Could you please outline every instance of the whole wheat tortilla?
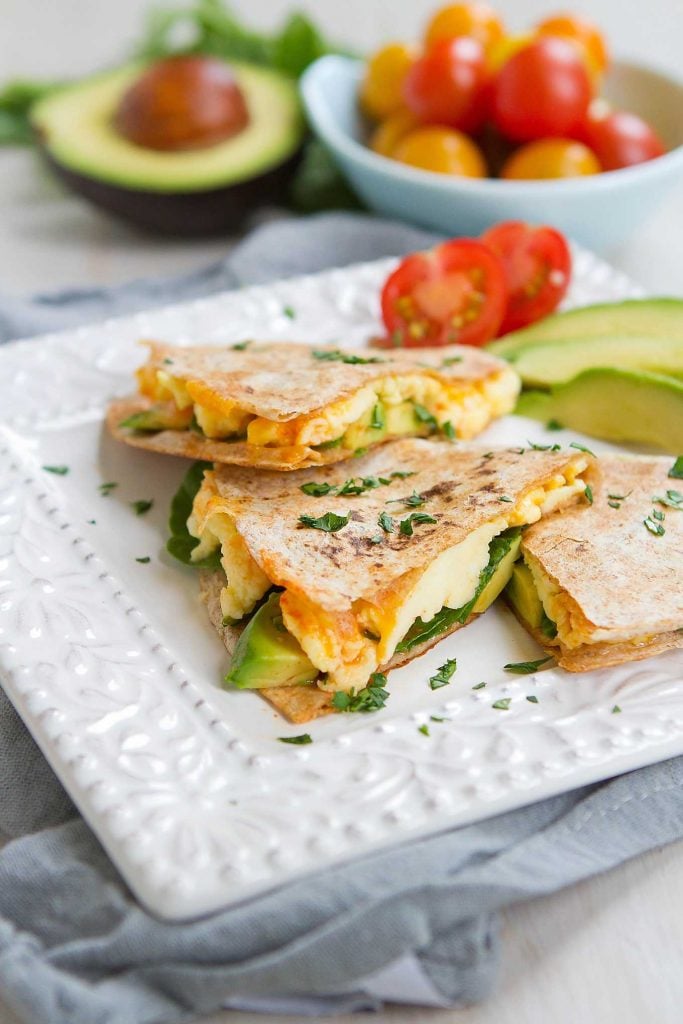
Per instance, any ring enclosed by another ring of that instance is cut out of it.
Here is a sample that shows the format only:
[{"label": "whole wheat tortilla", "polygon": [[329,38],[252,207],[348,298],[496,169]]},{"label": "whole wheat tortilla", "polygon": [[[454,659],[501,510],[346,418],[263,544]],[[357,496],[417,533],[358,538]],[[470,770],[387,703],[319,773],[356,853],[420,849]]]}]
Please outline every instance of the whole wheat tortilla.
[{"label": "whole wheat tortilla", "polygon": [[[672,464],[672,457],[602,455],[598,461],[600,475],[593,488],[593,505],[569,509],[560,516],[544,519],[526,531],[521,549],[577,606],[590,627],[634,637],[647,638],[651,650],[680,645],[683,622],[683,511],[653,501],[670,490],[683,491],[683,483],[667,476]],[[565,667],[584,665],[592,668],[596,660],[605,665],[647,656],[633,652],[647,649],[630,643],[613,646],[601,642],[591,657],[563,651]],[[662,536],[653,535],[643,522],[649,518],[654,527],[661,521],[652,517],[653,510],[664,514]]]},{"label": "whole wheat tortilla", "polygon": [[[230,346],[178,347],[150,341],[150,365],[201,387],[204,398],[233,403],[245,411],[279,423],[319,411],[349,396],[366,384],[383,377],[420,374],[453,385],[461,381],[464,387],[504,373],[511,383],[511,407],[519,387],[517,375],[507,363],[481,350],[468,346],[394,350],[380,353],[370,350],[347,350],[348,355],[378,362],[354,363],[313,358],[311,345],[280,342],[252,342],[242,351]],[[341,447],[318,451],[309,447],[269,447],[214,440],[187,429],[142,432],[120,426],[121,422],[135,413],[145,411],[154,403],[142,394],[115,400],[107,410],[107,426],[115,438],[128,444],[161,453],[231,464],[290,470],[303,465],[317,465],[347,460],[350,453]],[[341,350],[327,346],[319,350],[337,352]]]}]

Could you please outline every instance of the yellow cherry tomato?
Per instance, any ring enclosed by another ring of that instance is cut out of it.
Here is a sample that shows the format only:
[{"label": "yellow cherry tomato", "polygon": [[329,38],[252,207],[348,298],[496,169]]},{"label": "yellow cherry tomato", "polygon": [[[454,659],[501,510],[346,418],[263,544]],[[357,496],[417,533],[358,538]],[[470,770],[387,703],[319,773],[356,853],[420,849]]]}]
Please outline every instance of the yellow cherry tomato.
[{"label": "yellow cherry tomato", "polygon": [[492,7],[483,2],[449,4],[437,12],[428,24],[425,36],[425,44],[428,48],[438,41],[459,36],[471,36],[477,39],[486,51],[504,36],[503,24]]},{"label": "yellow cherry tomato", "polygon": [[489,74],[496,74],[509,59],[532,41],[533,37],[532,33],[520,33],[518,34],[504,36],[491,46],[486,55],[486,66]]},{"label": "yellow cherry tomato", "polygon": [[381,122],[375,129],[370,139],[370,148],[380,155],[391,157],[397,145],[406,134],[418,127],[419,122],[412,112],[406,109],[400,109]]},{"label": "yellow cherry tomato", "polygon": [[480,178],[487,176],[487,168],[483,155],[474,142],[466,135],[456,130],[436,126],[420,128],[404,136],[395,148],[393,155],[396,160],[421,169],[450,175]]},{"label": "yellow cherry tomato", "polygon": [[415,48],[401,43],[391,43],[377,51],[368,62],[360,91],[360,101],[363,111],[374,120],[381,121],[388,117],[403,106],[402,89],[404,79],[409,69],[417,58],[418,54]]},{"label": "yellow cherry tomato", "polygon": [[510,180],[549,179],[578,177],[600,173],[601,167],[596,155],[585,145],[573,140],[557,138],[547,138],[532,142],[521,147],[505,162],[500,176]]},{"label": "yellow cherry tomato", "polygon": [[609,62],[609,54],[604,37],[596,26],[588,20],[575,15],[561,14],[543,20],[537,27],[538,34],[562,36],[574,42],[583,52],[592,76],[598,77],[607,69]]}]

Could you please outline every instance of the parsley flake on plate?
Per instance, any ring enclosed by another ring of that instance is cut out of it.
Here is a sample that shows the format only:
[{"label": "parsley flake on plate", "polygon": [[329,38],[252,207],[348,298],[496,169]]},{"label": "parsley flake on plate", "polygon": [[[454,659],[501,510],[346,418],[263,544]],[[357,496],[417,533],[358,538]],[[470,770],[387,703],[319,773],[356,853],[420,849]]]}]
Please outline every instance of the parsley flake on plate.
[{"label": "parsley flake on plate", "polygon": [[528,695],[526,696],[526,700],[531,703],[538,704],[539,702],[539,698],[535,695],[531,694],[533,695]]},{"label": "parsley flake on plate", "polygon": [[446,661],[429,680],[430,689],[434,690],[449,684],[454,673],[457,667],[457,659],[453,658]]},{"label": "parsley flake on plate", "polygon": [[312,737],[307,733],[289,737],[278,737],[279,742],[295,745],[305,745],[313,742]]},{"label": "parsley flake on plate", "polygon": [[503,666],[505,671],[517,674],[530,674],[535,672],[543,665],[552,660],[552,655],[535,661],[531,661],[516,663],[508,663]]},{"label": "parsley flake on plate", "polygon": [[44,471],[60,476],[64,476],[68,474],[70,470],[68,466],[64,465],[45,465],[41,467]]},{"label": "parsley flake on plate", "polygon": [[505,698],[502,698],[496,701],[492,704],[492,708],[498,710],[506,710],[506,711],[510,709],[511,700],[510,696]]},{"label": "parsley flake on plate", "polygon": [[296,315],[294,308],[290,304],[283,307],[282,312],[284,316],[291,320],[295,319]]},{"label": "parsley flake on plate", "polygon": [[238,351],[242,351],[246,350],[248,346],[252,344],[251,340],[248,340],[236,343],[231,346],[232,350]]},{"label": "parsley flake on plate", "polygon": [[478,690],[482,689],[486,686],[486,682],[481,682],[472,686],[472,690]]},{"label": "parsley flake on plate", "polygon": [[418,732],[425,736],[429,737],[430,735],[429,728],[427,724],[422,724],[422,725],[418,727]]},{"label": "parsley flake on plate", "polygon": [[153,499],[139,499],[130,503],[131,509],[132,507],[137,517],[145,514],[152,508],[154,503]]},{"label": "parsley flake on plate", "polygon": [[389,692],[385,688],[387,681],[385,674],[378,672],[373,673],[367,686],[357,692],[352,689],[348,691],[336,691],[332,698],[332,704],[336,710],[343,712],[355,712],[368,713],[376,711],[384,707],[389,697]]},{"label": "parsley flake on plate", "polygon": [[106,482],[99,485],[98,489],[102,496],[108,496],[112,491],[118,487],[118,482]]},{"label": "parsley flake on plate", "polygon": [[137,563],[144,564],[148,564],[151,560],[150,556],[146,556],[142,557],[138,557],[135,559]]},{"label": "parsley flake on plate", "polygon": [[306,515],[299,516],[298,521],[300,526],[319,530],[330,533],[338,532],[348,524],[350,515],[342,516],[329,511],[318,518]]},{"label": "parsley flake on plate", "polygon": [[621,713],[622,710],[620,706],[615,704],[612,708],[611,711],[612,714]]}]

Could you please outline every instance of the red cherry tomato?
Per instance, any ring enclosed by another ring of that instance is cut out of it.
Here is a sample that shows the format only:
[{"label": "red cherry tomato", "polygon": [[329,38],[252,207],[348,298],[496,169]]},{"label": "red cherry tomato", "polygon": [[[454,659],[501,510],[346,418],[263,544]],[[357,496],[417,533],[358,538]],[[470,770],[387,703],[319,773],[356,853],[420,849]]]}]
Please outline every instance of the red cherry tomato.
[{"label": "red cherry tomato", "polygon": [[569,41],[558,37],[547,36],[538,38],[514,54],[503,65],[493,83],[492,113],[495,124],[504,135],[516,141],[529,141],[543,137],[571,137],[583,122],[591,99],[591,83],[585,64],[577,47]]},{"label": "red cherry tomato", "polygon": [[494,337],[503,319],[507,297],[504,269],[500,260],[489,248],[474,239],[448,241],[429,252],[413,254],[405,258],[385,282],[381,297],[382,316],[392,345],[412,347],[454,344],[482,345]]},{"label": "red cherry tomato", "polygon": [[634,165],[663,155],[666,151],[664,144],[657,134],[645,121],[635,114],[623,111],[613,111],[601,116],[589,116],[581,134],[583,139],[596,154],[604,170],[609,171]]},{"label": "red cherry tomato", "polygon": [[557,306],[567,291],[571,275],[571,254],[565,238],[559,231],[547,226],[531,226],[521,222],[511,221],[495,225],[481,236],[481,241],[501,259],[505,272],[509,298],[500,333],[504,334],[529,324],[551,313]]},{"label": "red cherry tomato", "polygon": [[419,120],[427,123],[445,125],[469,132],[480,127],[486,116],[484,96],[487,75],[485,65],[485,52],[481,43],[473,38],[463,36],[437,42],[425,56],[415,62],[407,73],[403,83],[403,101]]}]

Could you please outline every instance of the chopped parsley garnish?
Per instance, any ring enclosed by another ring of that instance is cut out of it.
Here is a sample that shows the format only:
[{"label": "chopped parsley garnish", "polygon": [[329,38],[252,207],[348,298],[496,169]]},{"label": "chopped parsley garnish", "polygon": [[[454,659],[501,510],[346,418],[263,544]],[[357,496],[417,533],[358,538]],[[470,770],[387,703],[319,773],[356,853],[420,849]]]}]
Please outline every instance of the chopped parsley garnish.
[{"label": "chopped parsley garnish", "polygon": [[515,500],[511,497],[506,495],[503,495],[499,497],[499,501],[504,502],[511,503]]},{"label": "chopped parsley garnish", "polygon": [[339,350],[318,350],[314,349],[312,352],[312,357],[320,361],[336,361],[353,365],[380,363],[386,362],[383,358],[375,357],[365,358],[357,355],[343,352]]},{"label": "chopped parsley garnish", "polygon": [[231,346],[232,350],[238,351],[242,351],[246,350],[249,345],[252,344],[251,340],[247,340],[242,342],[236,343]]},{"label": "chopped parsley garnish", "polygon": [[278,740],[283,743],[298,745],[305,745],[313,742],[312,737],[307,733],[289,737],[278,737]]},{"label": "chopped parsley garnish", "polygon": [[531,703],[538,704],[539,702],[539,698],[535,695],[531,694],[533,695],[528,695],[526,696],[526,700]]},{"label": "chopped parsley garnish", "polygon": [[530,674],[535,672],[543,665],[552,660],[552,656],[549,656],[536,661],[532,661],[516,663],[508,663],[504,665],[504,670],[516,674]]},{"label": "chopped parsley garnish", "polygon": [[150,562],[151,561],[150,556],[145,556],[143,557],[139,557],[135,559],[138,563],[142,564],[146,564]]},{"label": "chopped parsley garnish", "polygon": [[416,471],[394,471],[389,475],[393,478],[400,479],[405,479],[413,475],[415,475]]},{"label": "chopped parsley garnish", "polygon": [[313,446],[316,450],[322,451],[331,449],[337,447],[341,445],[343,441],[343,434],[341,436],[335,439],[330,440],[317,445]]},{"label": "chopped parsley garnish", "polygon": [[488,451],[490,452],[487,452],[482,455],[482,459],[487,461],[494,457],[495,453],[492,451]]},{"label": "chopped parsley garnish", "polygon": [[95,519],[91,519],[86,522],[90,525],[94,525],[96,524],[96,520]]},{"label": "chopped parsley garnish", "polygon": [[463,357],[459,355],[457,356],[447,357],[442,360],[441,367],[447,367],[463,361]]},{"label": "chopped parsley garnish", "polygon": [[546,429],[551,431],[555,431],[564,429],[563,425],[556,419],[552,418],[546,424]]},{"label": "chopped parsley garnish", "polygon": [[486,682],[481,682],[472,686],[472,690],[479,690],[485,688],[486,684]]},{"label": "chopped parsley garnish", "polygon": [[658,521],[663,521],[665,517],[665,513],[659,510],[653,510],[651,514],[652,518]]},{"label": "chopped parsley garnish", "polygon": [[386,512],[381,512],[378,518],[378,524],[385,533],[395,533],[395,523],[391,516]]},{"label": "chopped parsley garnish", "polygon": [[373,409],[370,424],[371,429],[382,430],[385,426],[385,419],[383,407],[380,403],[376,403]]},{"label": "chopped parsley garnish", "polygon": [[334,693],[331,703],[336,710],[343,712],[357,712],[368,713],[376,711],[384,707],[389,696],[389,692],[385,688],[387,680],[383,673],[377,672],[373,673],[367,686],[356,693],[353,689],[349,691],[338,691]]},{"label": "chopped parsley garnish", "polygon": [[457,667],[457,660],[454,658],[448,660],[439,668],[434,676],[430,677],[429,682],[430,688],[434,690],[449,684],[454,673]]},{"label": "chopped parsley garnish", "polygon": [[632,490],[623,495],[615,494],[608,494],[608,498],[620,502],[625,500],[632,494]]},{"label": "chopped parsley garnish", "polygon": [[66,476],[69,472],[69,467],[65,465],[45,465],[41,467],[44,471],[60,476]]},{"label": "chopped parsley garnish", "polygon": [[577,442],[570,442],[569,447],[576,449],[580,451],[588,454],[594,457],[598,457],[589,449],[581,444]]},{"label": "chopped parsley garnish", "polygon": [[429,728],[427,724],[422,724],[422,725],[418,727],[418,732],[425,736],[429,737],[430,733],[429,732]]},{"label": "chopped parsley garnish", "polygon": [[445,421],[441,427],[443,433],[449,441],[455,441],[457,438],[457,434],[456,430],[453,425],[450,421]]},{"label": "chopped parsley garnish", "polygon": [[530,450],[541,451],[547,451],[556,452],[561,450],[561,445],[556,443],[547,445],[537,444],[527,440],[528,445]]},{"label": "chopped parsley garnish", "polygon": [[441,723],[446,722],[451,720],[444,716],[430,715],[430,720],[437,723]]},{"label": "chopped parsley garnish", "polygon": [[295,319],[296,315],[295,311],[291,305],[284,306],[282,311],[283,315],[289,319]]},{"label": "chopped parsley garnish", "polygon": [[492,708],[498,710],[509,710],[511,702],[511,697],[505,697],[507,698],[502,698],[496,701],[492,704]]},{"label": "chopped parsley garnish", "polygon": [[413,401],[414,414],[418,421],[429,426],[434,431],[438,430],[438,425],[437,421],[433,415],[425,406]]},{"label": "chopped parsley garnish", "polygon": [[373,544],[379,544],[382,542],[383,538],[381,534],[375,534],[377,535],[373,535],[370,539],[370,543]]},{"label": "chopped parsley garnish", "polygon": [[594,500],[593,492],[591,486],[588,484],[585,485],[584,493],[588,503],[592,505]]},{"label": "chopped parsley garnish", "polygon": [[364,455],[368,452],[368,447],[361,447],[356,449],[353,453],[353,458],[358,458]]},{"label": "chopped parsley garnish", "polygon": [[319,482],[311,481],[300,486],[300,490],[307,495],[317,497],[325,496],[336,489],[330,484],[326,482]]},{"label": "chopped parsley garnish", "polygon": [[414,490],[410,496],[394,499],[390,499],[385,503],[401,503],[408,507],[419,507],[425,503],[425,498]]},{"label": "chopped parsley garnish", "polygon": [[319,530],[330,533],[338,532],[348,524],[349,520],[349,515],[345,516],[341,516],[333,512],[328,512],[318,518],[306,515],[299,516],[298,521],[300,526]]},{"label": "chopped parsley garnish", "polygon": [[607,505],[608,503],[608,506],[614,509],[619,509],[622,507],[621,506],[620,502],[612,500],[608,500]]},{"label": "chopped parsley garnish", "polygon": [[665,533],[665,529],[662,524],[649,516],[643,521],[643,523],[650,533],[656,536],[663,536]]},{"label": "chopped parsley garnish", "polygon": [[509,449],[509,451],[515,454],[521,455],[525,454],[526,450],[528,450],[523,447],[516,447],[518,448],[513,448]]},{"label": "chopped parsley garnish", "polygon": [[146,514],[154,505],[153,499],[139,499],[129,503],[135,512],[136,515],[140,516]]},{"label": "chopped parsley garnish", "polygon": [[106,482],[99,485],[98,489],[102,496],[108,496],[112,491],[118,487],[118,483],[114,482]]},{"label": "chopped parsley garnish", "polygon": [[620,706],[615,704],[612,708],[611,711],[612,714],[621,713],[622,710]]},{"label": "chopped parsley garnish", "polygon": [[161,362],[165,365],[172,365],[174,360],[168,357],[165,357]]},{"label": "chopped parsley garnish", "polygon": [[402,520],[399,525],[399,531],[401,535],[409,537],[413,535],[413,525],[435,524],[437,519],[426,513],[411,513],[408,517]]},{"label": "chopped parsley garnish", "polygon": [[667,490],[666,495],[653,497],[653,501],[674,509],[683,510],[683,493],[675,490]]},{"label": "chopped parsley garnish", "polygon": [[683,455],[679,455],[674,462],[674,463],[668,473],[668,477],[676,479],[683,479]]}]

